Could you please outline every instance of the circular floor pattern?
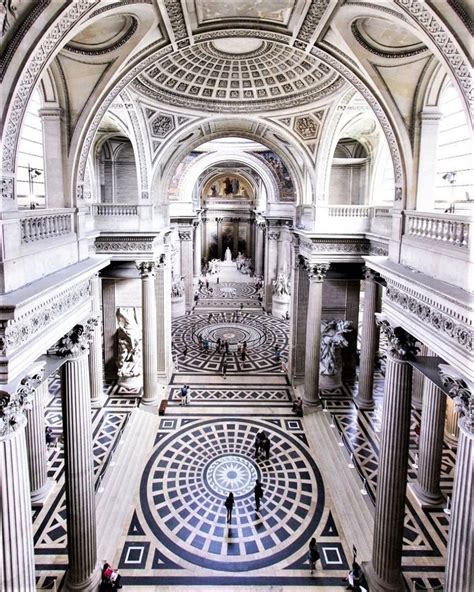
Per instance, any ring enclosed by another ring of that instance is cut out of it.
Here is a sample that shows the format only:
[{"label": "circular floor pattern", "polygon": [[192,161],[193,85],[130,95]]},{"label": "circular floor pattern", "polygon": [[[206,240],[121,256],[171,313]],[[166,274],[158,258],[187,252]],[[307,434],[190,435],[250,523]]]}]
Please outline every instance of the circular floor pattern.
[{"label": "circular floor pattern", "polygon": [[223,298],[228,299],[257,299],[258,293],[254,283],[234,282],[222,282],[219,284],[215,284],[211,278],[210,288],[212,288],[212,292],[205,288],[205,286],[201,287],[199,292],[200,298],[207,299]]},{"label": "circular floor pattern", "polygon": [[[296,438],[268,422],[238,418],[217,419],[197,421],[164,438],[157,444],[147,465],[142,479],[140,499],[144,517],[154,535],[167,549],[194,565],[221,571],[248,571],[275,564],[306,547],[320,521],[324,506],[324,490],[321,476],[306,446]],[[254,459],[254,445],[256,434],[263,429],[268,434],[272,445],[270,460]],[[262,480],[264,494],[259,515],[255,512],[253,487],[256,475]],[[224,500],[232,487],[236,497],[231,526],[227,527]]]},{"label": "circular floor pattern", "polygon": [[[213,313],[211,323],[208,314],[192,314],[174,320],[172,326],[173,357],[179,362],[179,372],[193,372],[211,374],[222,372],[223,360],[227,362],[227,373],[276,373],[281,371],[281,365],[273,353],[277,347],[282,355],[282,359],[287,360],[289,325],[288,321],[267,315],[236,311]],[[219,336],[231,342],[230,355],[226,356],[215,351],[215,342]],[[210,351],[200,350],[198,343],[198,333],[204,338],[203,331],[209,333]],[[248,352],[244,361],[236,354],[237,342],[248,341]],[[240,320],[235,323],[235,316],[238,312]],[[181,353],[186,349],[185,358]],[[257,340],[254,345],[253,339]]]},{"label": "circular floor pattern", "polygon": [[[262,344],[265,339],[265,335],[261,329],[240,323],[225,323],[221,324],[215,324],[207,325],[196,331],[204,339],[208,339],[215,344],[219,338],[228,342],[230,346],[246,341],[249,347],[255,347]],[[193,337],[197,342],[197,335]]]}]

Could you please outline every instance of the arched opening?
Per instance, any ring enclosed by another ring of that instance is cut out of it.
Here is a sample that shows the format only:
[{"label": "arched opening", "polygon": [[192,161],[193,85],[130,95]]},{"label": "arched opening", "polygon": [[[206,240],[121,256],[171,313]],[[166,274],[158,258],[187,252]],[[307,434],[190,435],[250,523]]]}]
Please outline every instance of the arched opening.
[{"label": "arched opening", "polygon": [[40,207],[45,207],[46,203],[44,159],[43,148],[43,131],[40,110],[42,106],[40,92],[36,89],[33,93],[29,103],[22,127],[18,151],[18,161],[16,173],[16,182],[19,207],[35,208]]},{"label": "arched opening", "polygon": [[99,178],[98,178],[100,189],[99,194],[101,203],[125,203],[129,204],[138,202],[138,192],[137,169],[135,155],[133,147],[129,139],[123,136],[113,136],[105,141],[100,148],[98,160],[99,168]]},{"label": "arched opening", "polygon": [[339,140],[335,149],[331,167],[331,173],[329,189],[329,204],[352,205],[361,205],[366,203],[368,186],[368,154],[366,148],[358,141],[352,138],[344,137]]}]

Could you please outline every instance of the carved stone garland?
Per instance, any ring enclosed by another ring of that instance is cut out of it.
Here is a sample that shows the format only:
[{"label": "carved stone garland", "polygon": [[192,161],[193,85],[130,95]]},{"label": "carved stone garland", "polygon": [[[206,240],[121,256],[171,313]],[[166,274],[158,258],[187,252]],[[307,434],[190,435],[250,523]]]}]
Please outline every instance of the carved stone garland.
[{"label": "carved stone garland", "polygon": [[31,408],[35,390],[41,382],[43,377],[43,369],[32,375],[25,376],[20,382],[14,393],[0,392],[0,438],[4,438],[15,431],[19,425],[23,423],[25,411]]},{"label": "carved stone garland", "polygon": [[57,355],[66,358],[73,358],[88,352],[89,343],[93,337],[94,329],[98,326],[99,320],[98,316],[92,316],[83,324],[78,324],[74,326],[72,330],[59,340],[57,344]]},{"label": "carved stone garland", "polygon": [[387,353],[394,359],[401,361],[413,361],[416,357],[417,353],[419,349],[416,344],[417,342],[415,338],[399,326],[393,327],[388,320],[379,313],[375,315],[377,324],[384,333],[387,339],[388,343]]}]

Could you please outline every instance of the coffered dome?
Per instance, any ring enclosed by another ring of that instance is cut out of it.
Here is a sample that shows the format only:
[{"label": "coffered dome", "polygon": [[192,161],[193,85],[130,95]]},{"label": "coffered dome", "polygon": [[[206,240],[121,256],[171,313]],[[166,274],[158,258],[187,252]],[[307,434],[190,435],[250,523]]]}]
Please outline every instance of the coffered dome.
[{"label": "coffered dome", "polygon": [[208,111],[218,109],[225,112],[230,112],[280,109],[300,105],[334,93],[344,84],[344,80],[331,68],[315,58],[296,49],[270,41],[243,37],[237,38],[226,38],[193,45],[160,59],[137,78],[133,83],[135,90],[145,95],[177,105]]}]

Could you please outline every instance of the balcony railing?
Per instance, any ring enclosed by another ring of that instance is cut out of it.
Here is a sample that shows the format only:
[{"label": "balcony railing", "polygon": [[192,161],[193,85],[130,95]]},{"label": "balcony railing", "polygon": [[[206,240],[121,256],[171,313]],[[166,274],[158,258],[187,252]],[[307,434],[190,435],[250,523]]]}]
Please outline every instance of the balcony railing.
[{"label": "balcony railing", "polygon": [[348,217],[367,218],[371,217],[372,210],[373,208],[369,206],[359,205],[343,205],[339,206],[328,206],[328,215],[331,217],[342,217],[346,218]]},{"label": "balcony railing", "polygon": [[92,212],[93,216],[138,216],[138,205],[134,204],[92,204]]},{"label": "balcony railing", "polygon": [[428,213],[412,211],[406,213],[406,226],[405,235],[427,239],[468,250],[469,242],[470,224],[472,224],[472,218],[465,216],[461,216],[442,214]]},{"label": "balcony railing", "polygon": [[20,220],[21,232],[21,244],[25,244],[57,237],[73,233],[72,213],[62,213],[52,214],[48,212],[41,214],[35,211],[24,215]]}]

